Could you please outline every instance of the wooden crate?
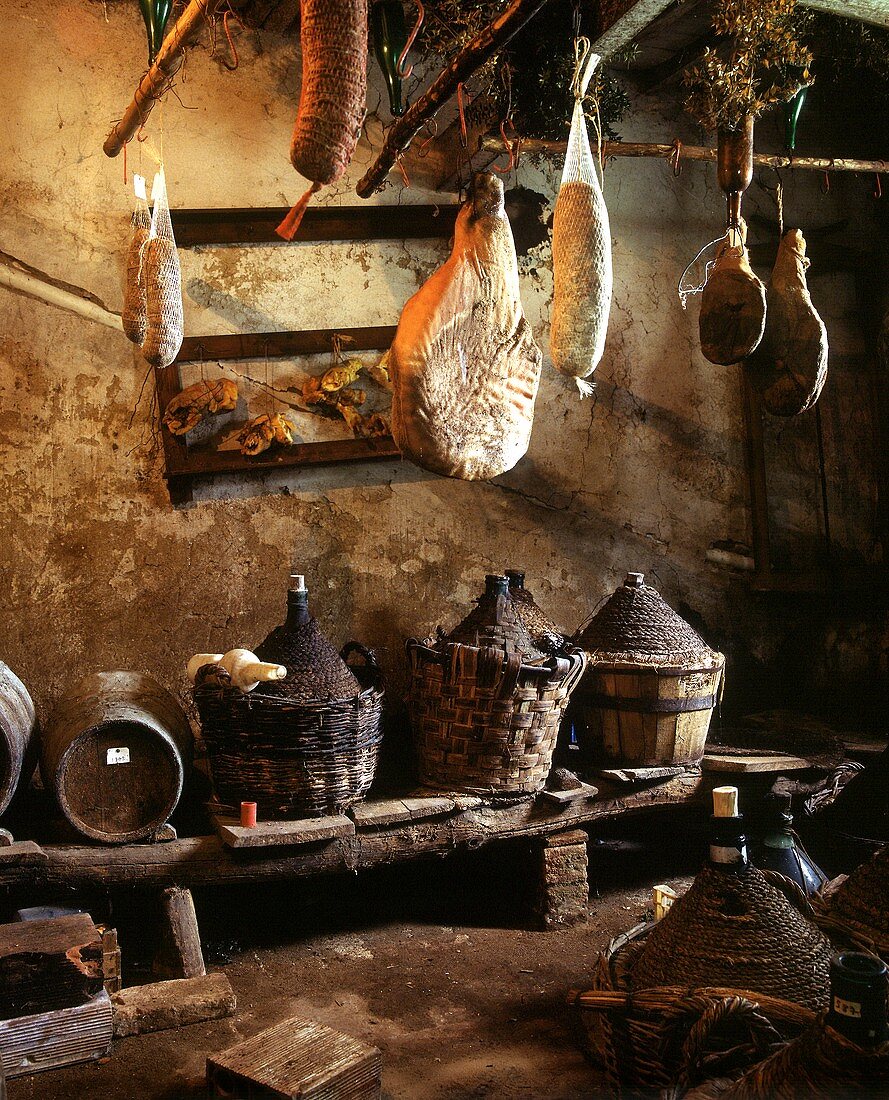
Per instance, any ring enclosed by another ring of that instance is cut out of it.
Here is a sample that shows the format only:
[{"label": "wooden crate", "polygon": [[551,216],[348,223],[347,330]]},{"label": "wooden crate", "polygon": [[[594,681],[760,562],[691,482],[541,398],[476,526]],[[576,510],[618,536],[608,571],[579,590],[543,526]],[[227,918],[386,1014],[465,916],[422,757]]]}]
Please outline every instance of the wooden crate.
[{"label": "wooden crate", "polygon": [[6,1078],[12,1078],[100,1058],[109,1052],[112,1040],[112,1004],[104,989],[82,1004],[53,1011],[0,1021],[0,1054]]},{"label": "wooden crate", "polygon": [[381,1054],[377,1049],[316,1022],[296,1017],[285,1021],[207,1060],[207,1075],[211,1097],[245,1100],[379,1100],[381,1088]]},{"label": "wooden crate", "polygon": [[79,1004],[103,988],[103,944],[101,935],[88,914],[78,913],[45,920],[22,921],[0,926],[0,1020],[45,1013]]}]

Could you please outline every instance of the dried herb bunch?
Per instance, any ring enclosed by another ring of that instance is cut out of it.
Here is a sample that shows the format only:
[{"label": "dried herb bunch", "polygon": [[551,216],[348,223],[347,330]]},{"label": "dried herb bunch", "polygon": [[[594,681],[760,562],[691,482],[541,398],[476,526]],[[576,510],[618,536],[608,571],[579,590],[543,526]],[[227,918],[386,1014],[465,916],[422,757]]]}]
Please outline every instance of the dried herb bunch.
[{"label": "dried herb bunch", "polygon": [[[534,20],[473,78],[472,89],[477,98],[492,97],[500,119],[510,112],[515,130],[528,137],[558,140],[567,137],[572,107],[571,82],[574,68],[573,37],[575,6],[572,0],[551,0],[544,15]],[[502,12],[505,0],[425,0],[426,20],[420,42],[428,55],[443,63]],[[589,121],[601,123],[604,136],[614,139],[618,136],[613,128],[629,107],[628,97],[620,85],[600,68],[589,89],[585,105]]]},{"label": "dried herb bunch", "polygon": [[796,0],[718,0],[711,23],[716,35],[725,40],[725,45],[706,49],[700,61],[686,71],[684,82],[689,92],[685,106],[689,113],[703,126],[709,129],[739,130],[747,116],[758,117],[767,107],[791,99],[800,88],[810,84],[811,53],[797,38],[792,18]]}]

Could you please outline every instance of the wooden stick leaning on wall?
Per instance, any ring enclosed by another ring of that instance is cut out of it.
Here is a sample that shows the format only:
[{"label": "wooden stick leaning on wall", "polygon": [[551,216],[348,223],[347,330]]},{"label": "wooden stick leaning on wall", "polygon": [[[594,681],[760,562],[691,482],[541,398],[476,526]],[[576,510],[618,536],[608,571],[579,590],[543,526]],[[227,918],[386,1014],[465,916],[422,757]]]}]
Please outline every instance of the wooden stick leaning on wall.
[{"label": "wooden stick leaning on wall", "polygon": [[[759,167],[784,168],[796,168],[826,172],[837,171],[868,173],[889,172],[889,160],[864,160],[849,158],[803,157],[780,154],[758,154],[754,153],[754,164]],[[680,166],[683,160],[702,161],[716,161],[717,149],[683,144],[637,143],[606,141],[603,145],[603,157],[660,158],[668,160],[677,156]],[[565,155],[568,142],[525,138],[517,138],[522,153],[542,155]],[[502,137],[491,135],[482,139],[480,149],[488,153],[505,153]]]},{"label": "wooden stick leaning on wall", "polygon": [[469,78],[510,40],[545,4],[547,0],[514,0],[506,10],[459,51],[423,94],[389,129],[381,152],[357,185],[357,195],[367,199],[380,187],[399,156],[424,124],[435,116],[440,108],[456,93],[458,86]]},{"label": "wooden stick leaning on wall", "polygon": [[116,157],[146,121],[153,108],[170,86],[184,59],[186,50],[195,43],[203,28],[213,21],[218,10],[230,0],[191,0],[164,39],[156,59],[137,86],[134,96],[119,122],[115,124],[104,143],[103,150],[108,157]]}]

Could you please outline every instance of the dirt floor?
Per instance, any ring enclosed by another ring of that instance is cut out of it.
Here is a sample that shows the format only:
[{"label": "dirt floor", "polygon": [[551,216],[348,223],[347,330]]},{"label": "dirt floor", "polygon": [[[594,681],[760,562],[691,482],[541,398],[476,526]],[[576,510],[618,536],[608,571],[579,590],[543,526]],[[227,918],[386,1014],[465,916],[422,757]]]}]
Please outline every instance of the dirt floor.
[{"label": "dirt floor", "polygon": [[[406,865],[356,877],[329,878],[297,888],[289,885],[248,890],[221,890],[195,895],[208,964],[228,974],[238,999],[237,1015],[230,1019],[116,1042],[107,1061],[11,1081],[8,1100],[193,1100],[207,1095],[204,1079],[206,1057],[290,1016],[305,1016],[377,1045],[383,1053],[384,1100],[567,1099],[599,1095],[598,1077],[574,1043],[565,992],[586,983],[597,955],[612,936],[650,916],[651,884],[677,880],[684,867],[632,842],[613,841],[591,849],[592,894],[588,924],[557,931],[533,931],[534,866],[527,843],[499,846],[438,861]],[[151,946],[145,938],[147,899],[133,895],[115,900],[114,914],[129,967],[125,983],[151,979],[135,945]]]}]

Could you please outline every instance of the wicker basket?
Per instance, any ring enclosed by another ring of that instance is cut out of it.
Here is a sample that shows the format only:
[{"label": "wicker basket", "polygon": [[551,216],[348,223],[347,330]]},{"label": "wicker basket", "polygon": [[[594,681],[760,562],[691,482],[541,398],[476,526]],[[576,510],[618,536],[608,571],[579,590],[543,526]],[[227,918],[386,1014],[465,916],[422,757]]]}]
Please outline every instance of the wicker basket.
[{"label": "wicker basket", "polygon": [[224,804],[237,805],[242,801],[255,801],[261,818],[294,818],[339,813],[363,798],[373,782],[382,734],[383,689],[381,676],[372,652],[352,641],[341,650],[344,661],[352,652],[363,656],[365,664],[354,669],[362,688],[359,695],[340,700],[307,700],[266,693],[260,688],[246,695],[221,684],[213,665],[200,673],[194,691],[217,798]]},{"label": "wicker basket", "polygon": [[662,1090],[676,1089],[678,1094],[710,1076],[729,1074],[734,1076],[768,1056],[776,1047],[799,1034],[817,1018],[815,1012],[794,1002],[729,986],[664,986],[632,991],[627,976],[628,969],[653,925],[643,925],[614,940],[599,958],[592,989],[571,996],[580,1044],[591,1059],[604,1069],[607,1089],[611,1096],[633,1094],[654,1095]]},{"label": "wicker basket", "polygon": [[541,664],[527,664],[517,652],[507,656],[501,648],[449,643],[437,649],[413,640],[407,643],[411,677],[407,700],[417,753],[420,781],[427,786],[495,795],[534,793],[543,788],[550,770],[561,718],[570,695],[582,675],[586,661],[582,651],[569,649]]},{"label": "wicker basket", "polygon": [[712,714],[721,693],[725,660],[722,654],[710,649],[697,633],[665,603],[656,590],[644,584],[642,574],[628,574],[626,581],[576,634],[573,642],[588,654],[589,664],[575,698],[575,731],[582,754],[589,765],[640,768],[677,764],[697,764],[702,758]]},{"label": "wicker basket", "polygon": [[820,1019],[799,1036],[747,1071],[740,1079],[715,1081],[685,1094],[688,1100],[776,1100],[852,1100],[856,1098],[889,1097],[889,1041],[873,1049],[862,1049]]}]

